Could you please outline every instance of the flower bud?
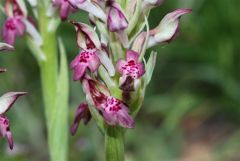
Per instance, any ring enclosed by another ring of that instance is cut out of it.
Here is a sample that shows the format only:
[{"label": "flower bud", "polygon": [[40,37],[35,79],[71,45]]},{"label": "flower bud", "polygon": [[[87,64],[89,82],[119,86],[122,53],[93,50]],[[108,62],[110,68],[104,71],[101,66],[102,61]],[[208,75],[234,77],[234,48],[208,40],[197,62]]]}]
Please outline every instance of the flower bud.
[{"label": "flower bud", "polygon": [[118,72],[122,75],[120,78],[120,88],[126,91],[130,91],[134,90],[134,81],[142,77],[145,72],[145,68],[143,63],[139,62],[139,55],[137,52],[130,50],[129,50],[126,55],[126,60],[120,59],[117,63],[116,67]]},{"label": "flower bud", "polygon": [[101,48],[101,44],[97,34],[96,33],[90,26],[83,23],[77,22],[75,22],[71,21],[71,22],[75,27],[77,34],[77,43],[79,47],[83,49],[87,49],[89,45],[94,47],[95,48],[99,49]]},{"label": "flower bud", "polygon": [[128,26],[128,22],[125,15],[124,14],[124,13],[121,8],[120,5],[113,0],[109,0],[106,5],[107,5],[108,16],[107,19],[107,26],[109,30],[109,31],[114,32],[121,31],[127,28]]},{"label": "flower bud", "polygon": [[189,13],[193,10],[189,9],[178,9],[168,14],[162,19],[162,20],[158,26],[154,29],[150,31],[150,35],[148,45],[148,47],[150,47],[163,42],[169,42],[174,39],[176,35],[179,30],[179,25],[180,17],[185,14]]}]

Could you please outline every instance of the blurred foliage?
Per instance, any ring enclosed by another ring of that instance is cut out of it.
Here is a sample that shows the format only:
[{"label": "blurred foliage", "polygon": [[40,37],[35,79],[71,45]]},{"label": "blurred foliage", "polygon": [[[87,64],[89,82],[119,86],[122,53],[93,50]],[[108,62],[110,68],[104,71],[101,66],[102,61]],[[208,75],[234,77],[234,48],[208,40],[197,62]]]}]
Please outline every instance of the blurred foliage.
[{"label": "blurred foliage", "polygon": [[[136,121],[136,129],[128,131],[126,138],[126,161],[179,161],[183,160],[200,161],[235,161],[240,160],[238,150],[240,146],[240,77],[239,73],[240,69],[240,43],[239,31],[240,25],[239,12],[240,0],[224,0],[220,1],[216,0],[168,0],[161,6],[152,11],[149,18],[151,27],[156,26],[164,15],[175,8],[193,8],[193,13],[182,18],[181,23],[181,31],[178,38],[169,44],[152,48],[148,52],[154,50],[158,52],[157,66],[147,92],[144,104]],[[1,93],[11,90],[28,92],[27,96],[21,99],[8,114],[11,122],[11,128],[16,146],[13,152],[7,151],[6,142],[1,140],[0,149],[0,161],[34,161],[47,160],[46,137],[39,73],[36,62],[25,45],[23,39],[18,39],[15,53],[1,54],[0,64],[9,71],[0,75]],[[76,136],[70,138],[70,161],[103,161],[103,139],[92,120],[88,126],[81,125]],[[63,39],[68,55],[69,63],[78,52],[75,40],[75,32],[72,26],[65,22],[63,22],[58,32]],[[84,98],[80,84],[70,80],[70,117],[69,124],[72,122],[75,110],[78,105]],[[72,18],[86,21],[86,13],[81,13]]]}]

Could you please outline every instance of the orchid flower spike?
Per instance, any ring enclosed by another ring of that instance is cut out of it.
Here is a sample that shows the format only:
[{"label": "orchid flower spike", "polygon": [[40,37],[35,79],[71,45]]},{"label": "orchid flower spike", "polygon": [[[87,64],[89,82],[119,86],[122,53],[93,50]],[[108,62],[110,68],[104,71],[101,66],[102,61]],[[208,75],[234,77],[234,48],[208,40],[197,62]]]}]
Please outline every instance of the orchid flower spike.
[{"label": "orchid flower spike", "polygon": [[[145,54],[147,49],[155,45],[171,41],[175,38],[176,34],[179,30],[179,25],[180,17],[185,14],[190,13],[191,9],[178,9],[167,14],[156,28],[150,30],[147,18],[151,9],[162,4],[163,0],[130,0],[123,2],[120,0],[68,0],[73,7],[89,12],[89,18],[94,27],[78,22],[71,21],[77,32],[77,44],[80,49],[80,53],[75,57],[70,66],[74,73],[73,80],[80,80],[84,91],[86,95],[86,99],[87,103],[83,103],[78,107],[73,125],[71,129],[72,134],[75,134],[77,128],[80,120],[88,119],[90,115],[101,123],[105,121],[106,125],[110,125],[99,128],[106,130],[110,126],[120,126],[124,128],[134,128],[134,122],[133,116],[137,114],[143,101],[146,88],[150,81],[155,67],[157,54],[156,52],[152,52],[147,60]],[[94,114],[92,108],[95,110]]]},{"label": "orchid flower spike", "polygon": [[8,119],[4,114],[10,109],[17,99],[19,97],[26,94],[26,92],[8,92],[0,97],[0,134],[3,138],[7,138],[10,150],[11,149],[13,149],[13,143],[12,134],[11,134],[9,121]]}]

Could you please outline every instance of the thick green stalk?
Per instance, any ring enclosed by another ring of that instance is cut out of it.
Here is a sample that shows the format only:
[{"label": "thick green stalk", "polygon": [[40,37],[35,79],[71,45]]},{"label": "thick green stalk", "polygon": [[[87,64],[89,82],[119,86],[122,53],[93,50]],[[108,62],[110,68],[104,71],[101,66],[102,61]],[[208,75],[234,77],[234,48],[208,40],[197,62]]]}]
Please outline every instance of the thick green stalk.
[{"label": "thick green stalk", "polygon": [[[39,25],[40,33],[42,37],[43,41],[42,50],[45,55],[46,59],[39,63],[40,67],[42,88],[44,103],[44,108],[46,119],[47,126],[48,142],[50,157],[51,161],[67,161],[68,139],[68,134],[67,136],[68,128],[68,110],[67,106],[68,94],[68,86],[67,71],[57,66],[67,66],[66,65],[66,59],[62,54],[60,58],[64,60],[58,64],[58,55],[56,35],[56,31],[54,30],[49,31],[48,29],[50,18],[46,16],[46,9],[43,4],[39,6]],[[61,85],[62,90],[63,91],[59,90]],[[64,71],[62,75],[62,70]]]},{"label": "thick green stalk", "polygon": [[106,161],[124,161],[124,132],[122,128],[121,127],[113,126],[108,126],[107,128],[106,126],[105,141],[105,153]]}]

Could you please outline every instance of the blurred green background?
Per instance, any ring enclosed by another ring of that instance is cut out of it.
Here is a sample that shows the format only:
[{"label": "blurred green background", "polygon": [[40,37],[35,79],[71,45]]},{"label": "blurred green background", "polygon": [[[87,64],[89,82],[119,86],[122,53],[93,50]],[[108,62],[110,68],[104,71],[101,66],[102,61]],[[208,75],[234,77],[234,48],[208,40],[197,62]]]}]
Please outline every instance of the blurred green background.
[{"label": "blurred green background", "polygon": [[[169,44],[152,48],[148,52],[152,50],[158,51],[157,65],[142,108],[136,120],[136,129],[127,131],[126,140],[126,161],[240,161],[240,156],[239,152],[240,146],[240,62],[240,35],[239,0],[166,0],[162,5],[151,12],[149,19],[151,27],[155,27],[166,13],[177,8],[192,8],[194,13],[184,16],[181,20],[181,31],[179,36],[176,40]],[[21,98],[7,114],[11,122],[11,128],[15,143],[14,151],[10,152],[7,147],[7,141],[0,139],[0,161],[44,161],[48,159],[45,127],[39,73],[36,62],[26,46],[23,39],[18,39],[15,52],[0,55],[0,66],[9,69],[6,73],[0,74],[0,92],[4,93],[10,90],[19,91],[27,91],[28,95]],[[92,120],[88,126],[80,125],[76,136],[70,136],[70,156],[69,161],[104,161],[104,147],[103,137]],[[78,52],[75,40],[75,32],[72,26],[64,22],[59,29],[58,34],[62,37],[67,50],[69,63]],[[69,126],[73,120],[75,109],[84,98],[80,84],[70,80],[71,91],[69,107],[70,111]],[[86,21],[86,14],[80,13],[75,19]],[[69,77],[73,76],[69,69]],[[4,21],[1,17],[0,24]]]}]

